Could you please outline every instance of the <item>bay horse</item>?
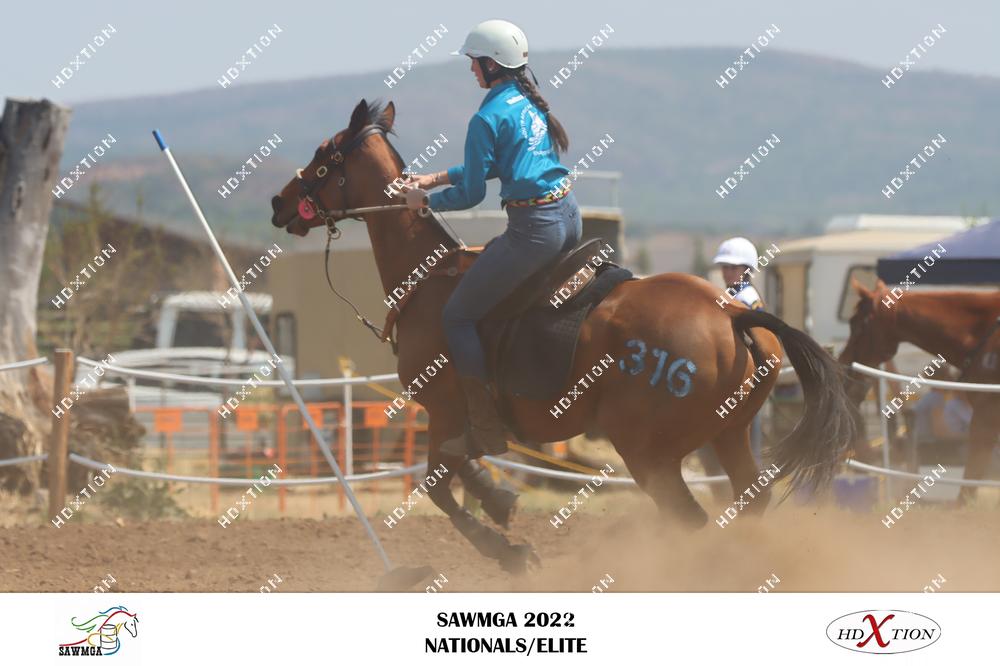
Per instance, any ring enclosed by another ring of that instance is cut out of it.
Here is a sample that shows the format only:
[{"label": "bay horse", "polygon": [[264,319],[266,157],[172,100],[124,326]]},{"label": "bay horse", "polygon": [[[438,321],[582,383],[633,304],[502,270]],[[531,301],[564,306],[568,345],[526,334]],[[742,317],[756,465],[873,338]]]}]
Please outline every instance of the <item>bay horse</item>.
[{"label": "bay horse", "polygon": [[[907,292],[896,298],[882,280],[878,280],[874,290],[869,290],[855,280],[852,285],[860,298],[849,321],[850,336],[838,360],[848,366],[854,361],[873,368],[895,357],[900,342],[908,342],[931,354],[939,355],[962,372],[959,381],[978,383],[1000,383],[1000,370],[997,363],[1000,340],[998,322],[1000,315],[1000,294],[968,291]],[[969,449],[964,479],[983,479],[987,474],[993,449],[1000,427],[1000,394],[966,391],[965,396],[973,410],[969,436]],[[850,370],[849,377],[858,381],[848,391],[855,405],[860,404],[873,380]],[[976,487],[962,486],[958,503],[965,504],[975,498]]]},{"label": "bay horse", "polygon": [[[610,355],[614,362],[556,419],[552,401],[508,397],[512,417],[523,439],[534,443],[564,440],[586,431],[600,430],[613,442],[639,487],[652,498],[666,522],[693,528],[704,526],[708,516],[691,493],[680,472],[683,458],[706,442],[711,442],[738,498],[759,476],[749,446],[749,424],[773,388],[778,372],[767,373],[744,395],[742,388],[761,365],[758,359],[786,352],[802,381],[806,411],[791,434],[774,448],[773,461],[795,487],[827,485],[845,449],[854,439],[854,423],[840,365],[810,338],[774,316],[720,298],[722,291],[701,278],[683,274],[663,274],[618,284],[585,318],[563,395],[600,360]],[[348,126],[320,144],[311,160],[272,200],[272,224],[300,237],[325,222],[333,239],[337,221],[362,211],[385,294],[405,283],[415,268],[439,246],[454,247],[456,242],[436,220],[390,204],[386,186],[399,178],[405,163],[389,142],[396,108],[362,100],[353,111]],[[475,462],[442,455],[441,443],[464,432],[465,403],[456,371],[447,362],[414,396],[429,415],[429,471],[443,464],[449,472],[427,494],[483,556],[495,559],[508,571],[519,572],[539,560],[529,544],[511,544],[503,534],[484,524],[459,505],[448,486],[457,471],[467,490],[483,500],[484,512],[504,528],[514,501],[502,506]],[[415,287],[406,305],[396,315],[398,374],[404,387],[448,351],[442,323],[442,309],[461,275],[429,277]],[[760,515],[768,505],[770,490],[764,487],[745,512]],[[721,406],[738,395],[740,400],[730,411]],[[752,355],[744,334],[759,352]]]}]

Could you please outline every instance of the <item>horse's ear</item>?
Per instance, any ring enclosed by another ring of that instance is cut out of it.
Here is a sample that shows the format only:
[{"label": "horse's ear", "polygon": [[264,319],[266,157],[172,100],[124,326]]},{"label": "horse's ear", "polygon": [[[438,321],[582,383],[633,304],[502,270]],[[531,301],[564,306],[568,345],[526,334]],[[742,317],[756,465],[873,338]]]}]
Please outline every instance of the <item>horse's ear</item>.
[{"label": "horse's ear", "polygon": [[381,115],[378,124],[385,128],[387,132],[392,130],[395,118],[395,109],[394,104],[391,100],[386,106]]},{"label": "horse's ear", "polygon": [[353,111],[348,128],[348,134],[353,135],[354,134],[367,124],[369,112],[368,105],[365,99],[362,99]]}]

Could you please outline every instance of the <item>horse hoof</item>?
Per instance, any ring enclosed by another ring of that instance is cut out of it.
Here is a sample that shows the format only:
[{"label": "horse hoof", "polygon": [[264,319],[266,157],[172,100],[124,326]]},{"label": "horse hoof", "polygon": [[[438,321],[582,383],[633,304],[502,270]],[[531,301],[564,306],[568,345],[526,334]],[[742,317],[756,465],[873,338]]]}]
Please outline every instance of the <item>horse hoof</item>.
[{"label": "horse hoof", "polygon": [[532,546],[528,544],[520,544],[516,545],[512,545],[505,556],[501,558],[500,563],[503,569],[509,573],[518,574],[525,573],[541,566],[541,561],[539,557]]},{"label": "horse hoof", "polygon": [[509,528],[509,523],[517,504],[518,494],[505,489],[497,489],[492,494],[488,502],[483,502],[482,507],[485,513],[499,526],[505,529]]}]

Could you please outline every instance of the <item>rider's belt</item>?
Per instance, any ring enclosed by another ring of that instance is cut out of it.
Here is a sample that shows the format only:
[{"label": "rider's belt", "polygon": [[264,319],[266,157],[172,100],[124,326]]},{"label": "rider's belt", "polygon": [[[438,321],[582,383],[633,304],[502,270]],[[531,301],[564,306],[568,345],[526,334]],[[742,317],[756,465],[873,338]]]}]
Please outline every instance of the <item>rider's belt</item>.
[{"label": "rider's belt", "polygon": [[557,201],[566,196],[569,192],[571,188],[567,187],[554,190],[543,196],[530,199],[518,200],[501,200],[501,209],[505,206],[520,207],[528,207],[541,205]]}]

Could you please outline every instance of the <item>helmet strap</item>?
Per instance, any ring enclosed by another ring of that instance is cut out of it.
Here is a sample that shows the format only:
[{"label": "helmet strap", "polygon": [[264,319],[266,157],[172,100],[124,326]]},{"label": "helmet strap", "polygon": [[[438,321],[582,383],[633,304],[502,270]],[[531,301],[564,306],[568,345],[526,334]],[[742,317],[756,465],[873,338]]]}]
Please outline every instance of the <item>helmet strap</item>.
[{"label": "helmet strap", "polygon": [[536,87],[538,86],[538,81],[531,68],[526,64],[522,67],[530,73]]}]

